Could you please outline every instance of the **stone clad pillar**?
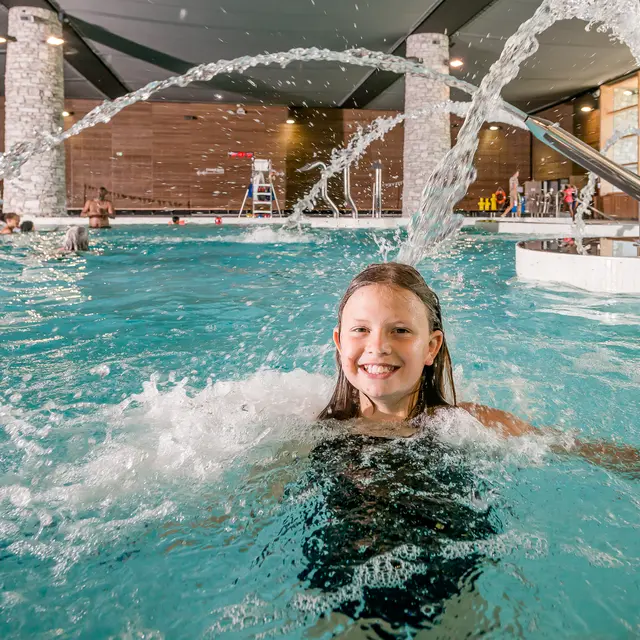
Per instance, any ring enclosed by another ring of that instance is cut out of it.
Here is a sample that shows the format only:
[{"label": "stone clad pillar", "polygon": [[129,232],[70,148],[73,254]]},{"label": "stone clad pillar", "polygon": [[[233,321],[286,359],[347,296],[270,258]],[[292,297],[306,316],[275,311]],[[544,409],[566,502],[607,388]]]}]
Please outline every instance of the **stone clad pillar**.
[{"label": "stone clad pillar", "polygon": [[[406,119],[404,125],[403,174],[404,172],[402,216],[411,216],[417,211],[422,191],[427,180],[451,146],[450,113],[442,111],[438,111],[418,119]],[[449,74],[449,37],[443,34],[425,33],[418,33],[407,37],[407,57],[416,57],[433,70]],[[431,104],[449,100],[449,87],[442,81],[428,79],[421,76],[405,74],[405,113],[427,107]]]},{"label": "stone clad pillar", "polygon": [[[57,133],[62,126],[62,114],[64,107],[63,56],[62,46],[46,43],[51,35],[62,39],[62,27],[57,14],[45,9],[17,6],[9,10],[8,34],[11,38],[7,44],[5,80],[5,152],[18,142],[32,141],[38,133]],[[36,156],[23,165],[19,175],[4,182],[4,212],[14,212],[20,215],[66,215],[65,151],[62,144],[52,150]]]}]

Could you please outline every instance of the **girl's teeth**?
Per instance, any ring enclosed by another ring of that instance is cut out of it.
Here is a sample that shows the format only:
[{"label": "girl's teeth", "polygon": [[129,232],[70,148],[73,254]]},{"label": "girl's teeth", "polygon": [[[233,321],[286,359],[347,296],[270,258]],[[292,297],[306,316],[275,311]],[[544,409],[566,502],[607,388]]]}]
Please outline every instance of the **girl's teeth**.
[{"label": "girl's teeth", "polygon": [[368,373],[374,374],[378,374],[387,373],[393,371],[394,367],[389,366],[375,365],[365,365],[364,368]]}]

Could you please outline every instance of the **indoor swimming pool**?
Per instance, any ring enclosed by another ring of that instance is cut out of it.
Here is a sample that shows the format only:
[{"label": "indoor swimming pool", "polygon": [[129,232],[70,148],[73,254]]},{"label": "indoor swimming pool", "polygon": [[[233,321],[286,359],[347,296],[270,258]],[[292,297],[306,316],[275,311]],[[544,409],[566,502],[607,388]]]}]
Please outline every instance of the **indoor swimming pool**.
[{"label": "indoor swimming pool", "polygon": [[[343,632],[352,637],[412,637],[418,629],[433,631],[434,637],[629,637],[640,630],[640,522],[639,475],[599,467],[574,456],[551,453],[549,436],[513,438],[506,443],[458,412],[434,421],[425,437],[403,440],[350,439],[336,426],[314,420],[331,393],[335,367],[332,335],[338,302],[351,278],[367,264],[393,258],[394,232],[304,230],[300,233],[271,228],[186,226],[124,227],[92,233],[90,253],[59,256],[63,230],[0,240],[1,369],[0,398],[0,637],[209,638],[327,638]],[[519,282],[514,273],[514,239],[466,229],[444,249],[420,262],[419,269],[440,297],[459,397],[508,410],[538,426],[551,426],[565,433],[554,438],[614,441],[640,448],[638,421],[640,373],[639,300]],[[366,509],[355,499],[357,486],[377,497]]]}]

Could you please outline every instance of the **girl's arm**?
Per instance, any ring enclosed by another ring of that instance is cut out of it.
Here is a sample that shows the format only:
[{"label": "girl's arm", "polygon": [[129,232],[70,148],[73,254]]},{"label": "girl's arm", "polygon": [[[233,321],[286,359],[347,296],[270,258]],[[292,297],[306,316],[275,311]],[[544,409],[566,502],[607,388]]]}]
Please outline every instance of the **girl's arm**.
[{"label": "girl's arm", "polygon": [[[575,440],[570,444],[564,445],[560,444],[552,445],[552,450],[556,453],[563,455],[571,454],[580,456],[591,463],[610,470],[631,474],[640,478],[640,451],[630,446],[598,441],[590,442]],[[486,427],[494,430],[504,437],[519,436],[529,434],[558,433],[562,432],[549,428],[539,429],[510,413],[494,408],[474,403],[464,403],[458,404]]]}]

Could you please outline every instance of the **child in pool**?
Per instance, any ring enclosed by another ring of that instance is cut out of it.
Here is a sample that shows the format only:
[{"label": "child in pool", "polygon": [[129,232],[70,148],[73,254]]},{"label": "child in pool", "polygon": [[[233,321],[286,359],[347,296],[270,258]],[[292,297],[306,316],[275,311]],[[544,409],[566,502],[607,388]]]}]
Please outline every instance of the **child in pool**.
[{"label": "child in pool", "polygon": [[[450,357],[446,342],[439,300],[416,269],[401,263],[371,265],[353,279],[339,306],[338,323],[333,335],[337,349],[338,379],[332,398],[318,418],[345,421],[345,429],[335,437],[323,441],[311,451],[308,481],[300,484],[303,496],[311,489],[321,498],[309,502],[305,518],[310,529],[303,544],[304,566],[298,577],[307,587],[324,594],[332,613],[375,628],[387,625],[393,632],[379,637],[393,637],[402,630],[429,628],[441,623],[453,602],[468,603],[479,598],[474,585],[488,561],[480,550],[502,531],[500,517],[483,497],[487,480],[479,477],[465,452],[443,442],[428,427],[431,416],[448,411],[468,411],[479,423],[505,437],[538,432],[534,427],[507,412],[477,404],[457,402]],[[618,471],[640,471],[639,453],[630,447],[576,442],[572,445],[557,445],[559,452],[571,452]],[[468,546],[468,552],[451,554],[447,551],[459,544]],[[447,637],[468,637],[460,631]],[[463,618],[469,618],[472,608],[468,606]],[[469,504],[467,496],[474,496],[474,505]]]},{"label": "child in pool", "polygon": [[89,238],[87,228],[82,226],[75,225],[71,225],[67,230],[60,252],[63,253],[69,253],[89,250]]},{"label": "child in pool", "polygon": [[[353,279],[341,301],[338,313],[338,324],[332,335],[337,349],[338,379],[330,402],[320,415],[319,419],[354,420],[353,431],[369,436],[406,437],[418,432],[423,422],[411,419],[458,407],[466,411],[487,428],[494,430],[504,437],[540,433],[535,427],[507,412],[479,404],[457,401],[450,357],[446,342],[439,299],[415,268],[400,263],[372,264]],[[632,447],[574,441],[571,445],[557,445],[556,452],[572,452],[594,463],[620,471],[640,472],[640,454]]]},{"label": "child in pool", "polygon": [[5,225],[0,232],[0,234],[5,235],[11,234],[19,227],[20,223],[20,216],[15,213],[4,213],[4,219]]}]

